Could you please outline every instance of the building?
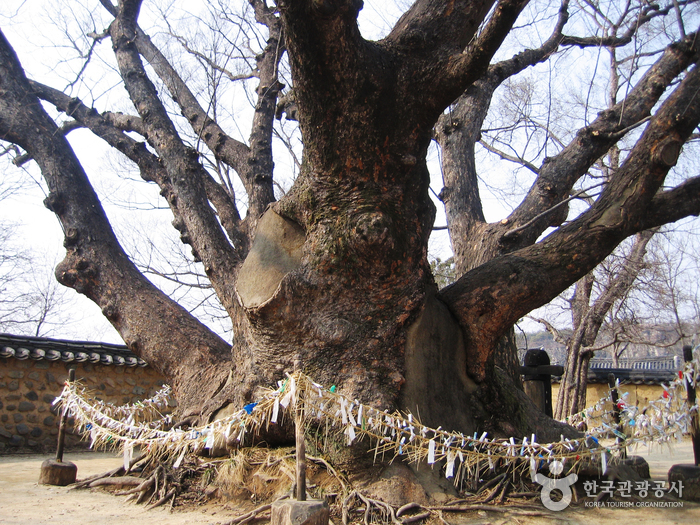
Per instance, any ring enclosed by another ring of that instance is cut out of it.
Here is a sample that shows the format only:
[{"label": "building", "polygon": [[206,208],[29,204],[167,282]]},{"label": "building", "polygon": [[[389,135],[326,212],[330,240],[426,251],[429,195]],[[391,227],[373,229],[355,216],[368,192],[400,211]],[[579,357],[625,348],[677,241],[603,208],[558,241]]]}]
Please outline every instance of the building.
[{"label": "building", "polygon": [[[96,398],[119,405],[150,397],[164,384],[164,378],[125,346],[101,343],[72,341],[0,334],[0,455],[20,451],[30,451],[43,452],[56,450],[58,423],[56,410],[52,403],[62,390],[70,368],[76,368],[76,377]],[[88,446],[69,430],[66,436],[66,447]]]},{"label": "building", "polygon": [[[684,363],[682,358],[676,355],[671,356],[651,357],[628,359],[620,359],[617,367],[610,358],[595,358],[590,361],[586,397],[586,407],[594,406],[598,400],[606,396],[609,392],[608,375],[612,373],[621,383],[620,393],[628,392],[626,402],[631,405],[647,405],[650,401],[659,399],[663,394],[662,384],[668,384],[678,377],[678,372],[684,368]],[[560,378],[552,377],[552,399],[555,404],[558,395]]]}]

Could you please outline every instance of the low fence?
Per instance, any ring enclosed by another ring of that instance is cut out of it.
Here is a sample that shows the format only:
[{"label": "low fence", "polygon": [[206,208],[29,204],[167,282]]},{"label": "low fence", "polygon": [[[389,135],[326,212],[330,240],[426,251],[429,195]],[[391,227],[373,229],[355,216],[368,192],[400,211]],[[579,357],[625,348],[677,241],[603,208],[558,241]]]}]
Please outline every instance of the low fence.
[{"label": "low fence", "polygon": [[[169,428],[169,417],[153,418],[165,398],[162,392],[155,399],[120,407],[102,403],[95,404],[88,401],[86,391],[77,383],[68,383],[57,401],[75,420],[77,427],[89,438],[92,445],[118,447],[123,451],[126,466],[136,446],[172,459],[177,468],[186,453],[221,446],[231,438],[243,443],[245,437],[264,426],[279,424],[282,418],[300,414],[306,424],[322,422],[335,431],[343,434],[348,445],[362,438],[372,439],[375,455],[405,456],[410,461],[426,461],[429,465],[444,460],[445,477],[472,472],[487,464],[493,468],[495,460],[529,464],[532,474],[544,463],[551,463],[556,471],[567,462],[578,462],[587,457],[600,462],[604,473],[608,463],[621,457],[627,447],[642,444],[668,444],[690,431],[693,417],[698,411],[697,402],[691,405],[685,399],[686,380],[694,387],[699,379],[700,361],[697,350],[677,379],[664,387],[664,394],[644,407],[627,405],[623,397],[616,400],[613,411],[613,391],[593,407],[567,419],[570,424],[587,426],[584,437],[574,440],[565,438],[549,443],[539,443],[535,435],[502,439],[491,438],[485,433],[472,436],[425,427],[412,414],[390,413],[367,406],[336,391],[335,387],[325,388],[301,373],[292,374],[275,389],[263,392],[257,402],[248,404],[229,417],[191,429]],[[606,438],[618,438],[617,442],[604,444]]]}]

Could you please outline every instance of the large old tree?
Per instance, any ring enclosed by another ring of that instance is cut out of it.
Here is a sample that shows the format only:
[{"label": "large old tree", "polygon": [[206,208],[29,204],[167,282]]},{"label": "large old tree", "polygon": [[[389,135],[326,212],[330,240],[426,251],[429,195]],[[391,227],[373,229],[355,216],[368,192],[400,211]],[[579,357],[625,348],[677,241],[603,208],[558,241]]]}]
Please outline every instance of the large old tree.
[{"label": "large old tree", "polygon": [[[217,119],[206,93],[191,90],[185,76],[139,27],[140,0],[99,1],[113,19],[104,33],[94,32],[95,46],[111,42],[117,68],[132,105],[132,112],[115,112],[45,85],[24,69],[6,36],[0,37],[0,140],[16,145],[40,168],[50,192],[44,204],[57,215],[65,233],[66,256],[56,269],[56,279],[94,301],[133,351],[160,370],[173,386],[184,419],[206,421],[250,401],[258,385],[268,386],[296,368],[375,407],[410,409],[428,424],[461,431],[484,430],[505,436],[537,430],[545,438],[554,423],[536,415],[512,377],[513,353],[508,341],[514,323],[582,278],[628,236],[700,212],[700,178],[688,174],[674,186],[667,176],[700,122],[699,52],[688,2],[630,3],[599,33],[585,34],[586,24],[569,25],[570,7],[566,0],[552,18],[537,21],[551,33],[537,46],[505,54],[501,48],[526,6],[526,1],[417,0],[381,41],[365,40],[356,23],[362,0],[249,0],[257,22],[266,28],[266,41],[255,56],[254,75],[259,81],[248,141],[237,141]],[[644,73],[635,74],[607,107],[533,168],[534,181],[522,203],[503,221],[487,224],[480,204],[474,150],[495,90],[508,79],[566,49],[605,45],[609,50],[628,45],[643,28],[661,19],[665,27],[652,43],[657,46]],[[172,223],[203,268],[234,328],[232,341],[222,339],[146,279],[116,238],[100,201],[65,135],[77,127],[88,129],[135,164],[142,178],[158,186],[173,215]],[[444,202],[459,278],[452,286],[437,290],[426,252],[437,211],[430,197],[426,154],[433,138],[443,151]],[[272,139],[276,113],[297,120],[304,143],[300,171],[288,192],[276,200],[273,179]],[[625,151],[584,208],[567,207],[579,183],[616,143],[627,140]],[[243,183],[243,200],[219,174],[232,169]],[[280,75],[287,58],[293,85],[283,85]]]}]

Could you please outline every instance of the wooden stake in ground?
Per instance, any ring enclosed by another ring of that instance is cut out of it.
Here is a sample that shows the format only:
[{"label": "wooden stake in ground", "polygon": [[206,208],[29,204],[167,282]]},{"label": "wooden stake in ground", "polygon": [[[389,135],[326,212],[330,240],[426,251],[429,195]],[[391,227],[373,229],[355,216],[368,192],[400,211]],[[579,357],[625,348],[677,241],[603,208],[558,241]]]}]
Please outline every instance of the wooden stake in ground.
[{"label": "wooden stake in ground", "polygon": [[296,452],[296,500],[279,500],[271,504],[271,525],[329,525],[329,507],[326,500],[306,500],[306,470],[305,437],[303,419],[303,412],[297,407],[295,422]]},{"label": "wooden stake in ground", "polygon": [[[77,474],[77,466],[71,462],[63,462],[63,457],[65,437],[65,432],[67,421],[67,410],[64,410],[60,418],[58,438],[56,460],[47,460],[42,463],[39,481],[39,484],[45,484],[63,486],[69,485],[75,483]],[[75,379],[75,369],[69,369],[69,381],[73,382]]]},{"label": "wooden stake in ground", "polygon": [[296,450],[296,497],[297,501],[306,501],[306,467],[305,444],[305,439],[303,421],[303,414],[297,409],[295,424]]}]

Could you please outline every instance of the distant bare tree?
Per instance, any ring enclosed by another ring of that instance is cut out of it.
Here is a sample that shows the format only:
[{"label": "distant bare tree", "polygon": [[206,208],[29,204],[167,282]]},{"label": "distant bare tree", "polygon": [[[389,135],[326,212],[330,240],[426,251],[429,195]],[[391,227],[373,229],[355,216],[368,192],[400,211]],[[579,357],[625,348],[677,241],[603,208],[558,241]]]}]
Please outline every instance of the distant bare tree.
[{"label": "distant bare tree", "polygon": [[0,222],[0,331],[37,336],[51,335],[56,328],[70,324],[72,319],[70,308],[72,303],[70,297],[72,292],[59,284],[55,279],[50,262],[35,259],[28,250],[22,247],[18,238],[19,226],[6,222]]},{"label": "distant bare tree", "polygon": [[596,350],[609,346],[607,343],[596,349],[596,344],[601,327],[612,308],[623,300],[633,287],[637,277],[644,267],[644,258],[647,246],[654,233],[653,231],[645,231],[636,235],[629,252],[623,257],[615,257],[617,264],[601,265],[602,269],[589,273],[577,282],[573,288],[573,293],[567,300],[573,331],[565,335],[561,332],[549,321],[539,318],[533,318],[543,324],[556,340],[565,346],[567,355],[564,374],[560,385],[559,394],[554,412],[555,418],[562,419],[585,408],[587,380],[589,362]]}]

